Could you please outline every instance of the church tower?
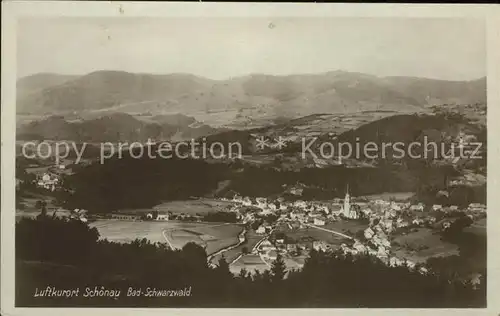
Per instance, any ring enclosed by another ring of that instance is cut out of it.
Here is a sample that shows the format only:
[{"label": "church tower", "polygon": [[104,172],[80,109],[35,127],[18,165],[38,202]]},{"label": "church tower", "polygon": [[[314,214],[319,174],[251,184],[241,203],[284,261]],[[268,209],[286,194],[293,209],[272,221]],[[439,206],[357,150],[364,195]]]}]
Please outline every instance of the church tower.
[{"label": "church tower", "polygon": [[350,204],[349,187],[347,183],[347,187],[346,194],[344,199],[344,203],[343,210],[344,216],[349,217],[350,217]]}]

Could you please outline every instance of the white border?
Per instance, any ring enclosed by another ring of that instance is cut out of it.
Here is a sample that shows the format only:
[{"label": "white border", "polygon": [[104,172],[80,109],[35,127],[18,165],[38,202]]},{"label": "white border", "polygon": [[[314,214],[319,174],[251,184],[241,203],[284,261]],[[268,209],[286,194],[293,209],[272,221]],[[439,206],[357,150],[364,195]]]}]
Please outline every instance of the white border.
[{"label": "white border", "polygon": [[[1,158],[1,305],[0,315],[85,315],[89,313],[96,313],[110,315],[163,314],[167,312],[171,315],[203,314],[208,315],[251,315],[255,313],[296,315],[308,313],[327,314],[337,313],[356,314],[367,312],[373,315],[400,314],[427,314],[500,315],[500,301],[494,298],[500,298],[500,254],[496,247],[495,241],[500,240],[499,223],[500,202],[496,199],[500,189],[500,167],[497,163],[500,155],[500,127],[494,119],[500,117],[500,7],[492,5],[444,5],[396,4],[334,4],[246,3],[196,3],[80,2],[28,1],[15,2],[2,2],[2,47]],[[488,253],[488,308],[469,310],[447,309],[265,309],[174,309],[156,308],[152,309],[126,308],[14,308],[14,258],[15,188],[14,184],[15,160],[15,121],[16,47],[16,21],[18,17],[61,17],[73,17],[275,17],[426,17],[443,18],[472,17],[486,20],[487,29],[488,129]]]}]

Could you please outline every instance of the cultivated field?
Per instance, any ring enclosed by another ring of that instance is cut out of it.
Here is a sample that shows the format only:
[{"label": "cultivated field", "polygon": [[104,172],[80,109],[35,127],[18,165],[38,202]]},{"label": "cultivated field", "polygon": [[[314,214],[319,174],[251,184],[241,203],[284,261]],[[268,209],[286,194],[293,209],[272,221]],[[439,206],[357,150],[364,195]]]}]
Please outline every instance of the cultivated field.
[{"label": "cultivated field", "polygon": [[[171,212],[175,214],[179,214],[183,213],[189,215],[194,215],[198,214],[203,215],[211,212],[224,211],[232,203],[228,201],[222,201],[214,199],[202,198],[195,200],[173,201],[163,203],[153,207],[153,209],[157,210],[162,213]],[[153,210],[139,210],[139,213],[147,211],[150,212]]]},{"label": "cultivated field", "polygon": [[350,236],[354,236],[358,231],[367,229],[369,225],[356,220],[340,220],[338,221],[331,222],[321,227],[328,229],[340,232]]},{"label": "cultivated field", "polygon": [[167,242],[165,236],[166,236],[174,248],[182,248],[187,242],[194,242],[199,244],[206,248],[207,255],[213,253],[221,249],[229,246],[238,243],[238,234],[242,231],[242,227],[236,224],[189,223],[187,222],[177,222],[171,221],[167,222],[143,221],[98,220],[89,225],[97,228],[102,238],[115,242],[128,243],[138,238],[140,239],[145,238],[153,242],[159,242],[163,243]]},{"label": "cultivated field", "polygon": [[405,235],[400,235],[394,238],[392,242],[393,246],[393,250],[396,256],[407,258],[415,262],[424,262],[431,257],[458,255],[459,253],[457,245],[447,242],[441,240],[441,236],[438,234],[433,234],[431,229],[422,228],[415,232],[411,232]]},{"label": "cultivated field", "polygon": [[242,256],[239,260],[238,260],[231,265],[230,264],[230,269],[232,273],[239,274],[240,270],[244,268],[248,271],[252,273],[254,273],[255,270],[259,270],[261,272],[268,270],[271,268],[264,262],[263,262],[259,255],[250,254]]},{"label": "cultivated field", "polygon": [[212,258],[212,263],[217,264],[220,258],[224,255],[225,260],[229,263],[236,259],[242,252],[244,247],[246,247],[250,253],[255,246],[263,237],[262,235],[258,235],[252,230],[248,230],[245,236],[246,242],[241,245],[237,247],[224,252],[221,254],[217,255]]},{"label": "cultivated field", "polygon": [[332,245],[339,245],[344,242],[344,238],[333,233],[322,230],[312,227],[308,227],[297,229],[290,229],[286,226],[281,226],[275,231],[276,233],[280,232],[284,233],[288,238],[290,238],[297,243],[311,243],[311,245],[313,241],[323,241]]},{"label": "cultivated field", "polygon": [[181,248],[189,242],[194,242],[204,247],[205,247],[207,254],[212,254],[222,249],[238,243],[239,242],[238,235],[243,229],[240,225],[234,224],[219,224],[195,223],[179,223],[179,226],[165,230],[164,233],[169,240],[173,247]]},{"label": "cultivated field", "polygon": [[89,226],[97,228],[102,239],[107,239],[114,242],[127,243],[139,238],[140,239],[145,238],[153,242],[159,242],[164,243],[165,239],[162,233],[163,229],[175,228],[178,223],[170,222],[137,221],[104,220],[97,220],[97,221],[90,223]]}]

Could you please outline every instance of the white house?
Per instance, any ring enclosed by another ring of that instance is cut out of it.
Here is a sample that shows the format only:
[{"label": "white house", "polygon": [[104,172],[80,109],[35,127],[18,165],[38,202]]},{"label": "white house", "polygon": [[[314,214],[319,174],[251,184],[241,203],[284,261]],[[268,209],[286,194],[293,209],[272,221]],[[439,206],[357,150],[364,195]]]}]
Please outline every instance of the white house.
[{"label": "white house", "polygon": [[328,247],[326,243],[323,241],[314,241],[313,244],[313,249],[317,251],[327,251]]},{"label": "white house", "polygon": [[356,240],[356,241],[353,246],[353,248],[357,250],[360,253],[366,253],[367,251],[366,245],[365,247],[361,242],[360,242]]},{"label": "white house", "polygon": [[375,235],[375,233],[370,227],[364,230],[364,234],[365,238],[369,240],[370,239]]},{"label": "white house", "polygon": [[261,227],[260,225],[256,231],[257,234],[265,234],[266,231],[264,226],[261,225]]},{"label": "white house", "polygon": [[156,220],[163,221],[168,221],[169,217],[168,214],[158,214],[158,215],[156,219]]},{"label": "white house", "polygon": [[314,225],[319,226],[324,226],[325,224],[325,220],[318,218],[314,218]]},{"label": "white house", "polygon": [[410,206],[410,210],[415,211],[423,211],[424,209],[423,205],[419,204],[417,205],[412,205]]},{"label": "white house", "polygon": [[440,210],[442,209],[442,205],[436,204],[435,203],[432,207],[433,210],[436,211]]}]

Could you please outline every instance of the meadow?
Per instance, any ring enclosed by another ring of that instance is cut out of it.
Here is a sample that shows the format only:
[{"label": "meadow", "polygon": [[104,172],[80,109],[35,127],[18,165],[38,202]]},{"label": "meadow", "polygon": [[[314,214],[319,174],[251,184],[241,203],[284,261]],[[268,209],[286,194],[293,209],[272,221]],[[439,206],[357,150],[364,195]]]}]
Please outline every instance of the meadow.
[{"label": "meadow", "polygon": [[199,215],[204,215],[211,212],[223,211],[233,203],[227,201],[223,201],[214,199],[204,198],[198,198],[200,199],[185,200],[171,201],[163,203],[157,205],[152,208],[139,209],[131,210],[124,210],[122,212],[139,214],[148,213],[154,210],[156,210],[163,214],[164,213],[170,212],[174,214]]},{"label": "meadow", "polygon": [[415,262],[424,262],[431,257],[441,257],[455,255],[459,255],[459,250],[457,245],[442,240],[440,235],[427,228],[422,228],[404,235],[400,235],[394,238],[392,242],[393,246],[393,250],[396,256],[406,258]]},{"label": "meadow", "polygon": [[285,225],[281,225],[274,233],[284,233],[287,237],[291,239],[297,243],[311,243],[311,245],[313,241],[324,241],[329,244],[338,246],[344,242],[344,238],[330,232],[322,230],[312,227],[308,227],[297,229],[290,229]]},{"label": "meadow", "polygon": [[230,263],[238,257],[243,252],[243,248],[247,248],[250,253],[255,246],[263,237],[262,235],[256,234],[254,230],[247,230],[245,237],[247,241],[239,246],[224,252],[225,253],[217,255],[212,258],[212,263],[217,264],[218,260],[223,256],[228,263]]},{"label": "meadow", "polygon": [[248,271],[252,273],[256,270],[262,272],[271,268],[261,259],[259,255],[252,254],[242,255],[237,261],[230,265],[230,272],[237,274],[244,268]]},{"label": "meadow", "polygon": [[91,227],[96,227],[100,234],[101,238],[116,242],[127,243],[138,238],[140,239],[145,238],[152,242],[166,243],[165,235],[168,239],[174,248],[182,248],[187,242],[195,242],[205,247],[208,255],[231,245],[238,243],[238,235],[243,229],[240,225],[232,224],[196,223],[170,221],[166,222],[154,221],[130,221],[108,220],[99,220],[90,224]]}]

